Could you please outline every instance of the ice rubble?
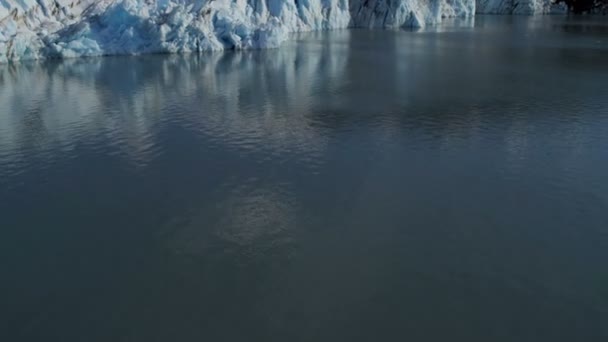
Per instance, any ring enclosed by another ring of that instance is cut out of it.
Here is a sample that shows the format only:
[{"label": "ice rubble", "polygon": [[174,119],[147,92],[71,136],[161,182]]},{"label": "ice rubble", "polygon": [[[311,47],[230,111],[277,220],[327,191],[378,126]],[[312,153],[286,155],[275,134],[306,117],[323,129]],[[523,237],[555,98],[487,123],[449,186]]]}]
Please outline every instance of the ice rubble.
[{"label": "ice rubble", "polygon": [[116,54],[131,54],[161,52],[187,52],[211,50],[275,47],[285,40],[289,32],[344,28],[350,26],[379,27],[422,26],[439,22],[445,16],[472,16],[475,11],[475,0],[0,0],[0,63],[12,60]]}]

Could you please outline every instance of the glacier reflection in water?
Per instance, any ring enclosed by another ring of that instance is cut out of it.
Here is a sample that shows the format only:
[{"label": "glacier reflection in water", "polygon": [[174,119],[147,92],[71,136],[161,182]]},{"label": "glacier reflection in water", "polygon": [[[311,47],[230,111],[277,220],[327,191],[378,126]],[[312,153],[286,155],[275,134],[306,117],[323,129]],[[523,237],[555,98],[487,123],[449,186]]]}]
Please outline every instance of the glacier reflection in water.
[{"label": "glacier reflection in water", "polygon": [[608,257],[608,98],[604,95],[608,67],[605,22],[572,18],[476,18],[474,22],[410,32],[353,30],[298,35],[281,49],[217,54],[102,58],[0,66],[0,275],[3,297],[0,313],[0,340],[14,341],[57,340],[115,341],[126,340],[322,341],[419,340],[513,341],[518,340],[600,340],[608,335],[605,261]]}]

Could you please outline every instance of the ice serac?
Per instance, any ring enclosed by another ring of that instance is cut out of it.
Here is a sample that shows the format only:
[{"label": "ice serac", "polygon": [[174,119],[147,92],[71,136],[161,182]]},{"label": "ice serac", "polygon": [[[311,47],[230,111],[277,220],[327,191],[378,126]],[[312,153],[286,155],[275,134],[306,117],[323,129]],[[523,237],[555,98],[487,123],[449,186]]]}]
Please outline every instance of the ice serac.
[{"label": "ice serac", "polygon": [[480,14],[521,14],[525,15],[544,14],[551,14],[564,13],[568,10],[564,4],[554,4],[552,0],[476,0],[476,12]]},{"label": "ice serac", "polygon": [[473,15],[475,10],[475,0],[0,0],[0,63],[12,60],[121,54],[192,52],[213,50],[275,47],[285,40],[290,32],[344,28],[350,26],[379,27],[421,26],[438,23],[444,17]]}]

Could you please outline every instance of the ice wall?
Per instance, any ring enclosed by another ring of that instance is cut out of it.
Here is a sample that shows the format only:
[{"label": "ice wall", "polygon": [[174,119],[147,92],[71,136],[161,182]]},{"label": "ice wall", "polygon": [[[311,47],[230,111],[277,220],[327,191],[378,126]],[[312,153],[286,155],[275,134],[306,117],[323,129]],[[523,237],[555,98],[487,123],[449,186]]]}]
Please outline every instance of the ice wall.
[{"label": "ice wall", "polygon": [[476,12],[480,14],[523,14],[527,15],[542,14],[550,14],[565,13],[567,10],[565,4],[554,5],[552,0],[476,0]]},{"label": "ice wall", "polygon": [[475,0],[96,0],[0,0],[0,63],[12,60],[121,54],[191,52],[213,50],[275,47],[285,40],[290,32],[344,28],[349,26],[378,27],[422,26],[440,22],[444,17],[473,15],[475,10]]},{"label": "ice wall", "polygon": [[351,1],[351,15],[353,19],[353,25],[359,27],[400,27],[404,26],[421,27],[430,24],[435,24],[441,22],[442,18],[449,17],[464,16],[472,16],[475,12],[475,0],[403,0],[399,1],[389,0],[367,0]]}]

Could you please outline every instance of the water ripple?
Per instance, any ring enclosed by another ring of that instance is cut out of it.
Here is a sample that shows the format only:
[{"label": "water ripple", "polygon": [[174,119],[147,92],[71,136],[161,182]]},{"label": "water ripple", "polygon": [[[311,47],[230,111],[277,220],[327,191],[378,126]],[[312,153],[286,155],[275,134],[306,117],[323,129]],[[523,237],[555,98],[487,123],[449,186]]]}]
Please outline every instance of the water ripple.
[{"label": "water ripple", "polygon": [[[420,32],[351,30],[303,35],[280,49],[177,56],[113,57],[0,66],[0,242],[1,278],[13,298],[1,308],[22,332],[36,324],[42,337],[54,339],[53,332],[81,330],[107,333],[105,340],[127,339],[116,332],[163,329],[176,340],[205,340],[186,335],[193,330],[212,340],[206,328],[228,323],[241,338],[322,340],[326,336],[351,336],[369,340],[406,322],[424,336],[439,326],[472,333],[467,336],[431,336],[430,340],[475,340],[486,329],[482,340],[601,340],[608,303],[604,286],[608,244],[608,98],[605,93],[608,71],[607,47],[582,38],[569,18],[479,18],[471,29],[426,29]],[[25,312],[42,313],[34,324]]]}]

